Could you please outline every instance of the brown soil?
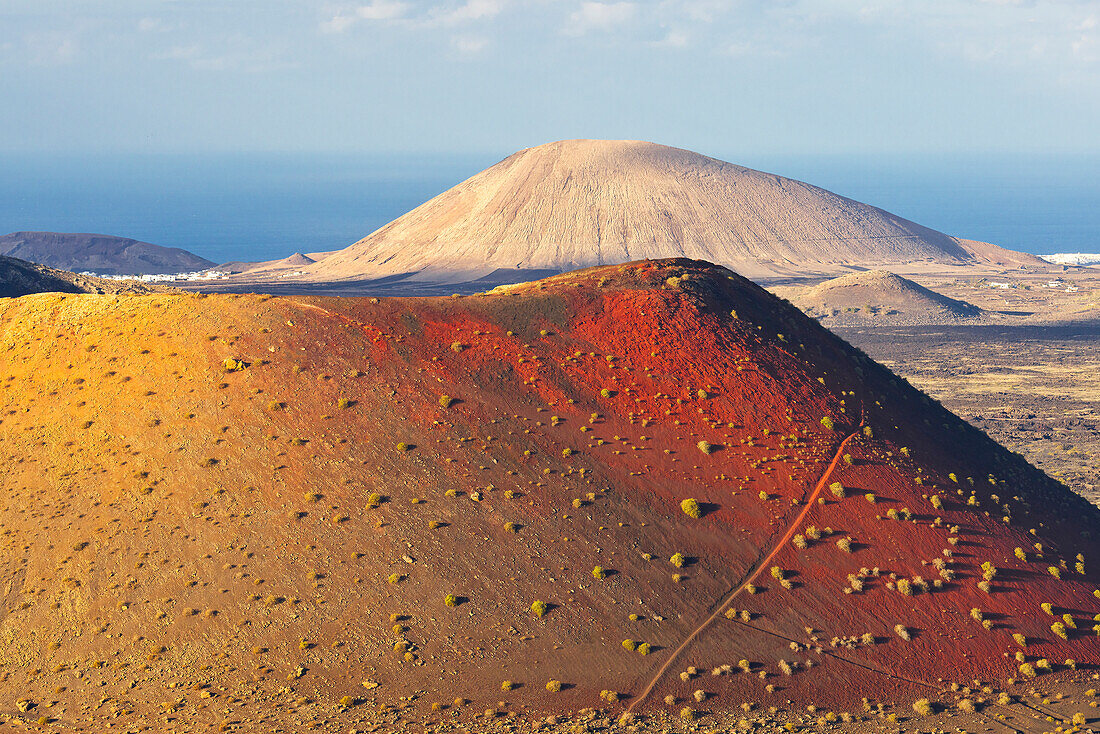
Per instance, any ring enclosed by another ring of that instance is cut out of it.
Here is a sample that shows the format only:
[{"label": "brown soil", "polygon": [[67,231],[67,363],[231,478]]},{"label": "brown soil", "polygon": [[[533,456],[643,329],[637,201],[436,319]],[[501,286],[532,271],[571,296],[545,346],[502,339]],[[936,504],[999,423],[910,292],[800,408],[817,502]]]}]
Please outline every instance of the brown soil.
[{"label": "brown soil", "polygon": [[0,563],[5,581],[0,609],[0,718],[72,731],[136,730],[363,731],[519,728],[551,716],[596,729],[630,711],[651,728],[685,710],[706,730],[743,718],[762,726],[850,718],[853,726],[923,726],[911,704],[923,697],[950,707],[967,698],[984,710],[964,724],[1051,715],[1061,723],[1083,699],[1058,709],[1020,700],[1030,686],[1078,692],[1100,659],[1095,633],[1099,510],[1003,449],[791,307],[744,279],[707,264],[677,259],[587,270],[475,297],[407,299],[162,295],[141,297],[34,295],[0,302]]}]

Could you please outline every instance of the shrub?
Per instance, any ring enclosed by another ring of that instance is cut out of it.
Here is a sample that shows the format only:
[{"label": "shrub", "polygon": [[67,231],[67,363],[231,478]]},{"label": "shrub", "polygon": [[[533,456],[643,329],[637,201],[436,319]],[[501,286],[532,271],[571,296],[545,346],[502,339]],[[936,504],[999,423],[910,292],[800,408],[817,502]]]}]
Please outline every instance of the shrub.
[{"label": "shrub", "polygon": [[601,580],[605,578],[607,574],[604,568],[598,565],[593,568],[592,573],[593,577],[598,580]]},{"label": "shrub", "polygon": [[455,353],[460,353],[467,348],[466,344],[456,341],[451,344],[450,347]]},{"label": "shrub", "polygon": [[650,643],[644,642],[637,646],[637,652],[642,655],[645,656],[649,654],[651,650]]},{"label": "shrub", "polygon": [[700,440],[697,444],[697,446],[701,452],[708,455],[713,453],[717,447],[704,440]]},{"label": "shrub", "polygon": [[696,717],[696,712],[689,707],[685,707],[680,710],[679,715],[681,720],[688,722],[694,721]]},{"label": "shrub", "polygon": [[548,612],[548,605],[542,601],[536,600],[531,604],[530,609],[535,616],[539,618],[543,617]]},{"label": "shrub", "polygon": [[1052,616],[1054,615],[1052,604],[1048,602],[1044,602],[1040,604],[1041,609],[1047,614]]},{"label": "shrub", "polygon": [[839,482],[833,482],[829,487],[833,495],[837,497],[842,499],[846,496],[846,492],[844,486]]},{"label": "shrub", "polygon": [[623,648],[627,650],[632,652],[636,650],[638,646],[634,640],[630,639],[625,639],[622,643]]},{"label": "shrub", "polygon": [[837,547],[842,551],[848,553],[852,552],[851,547],[851,542],[852,542],[850,537],[840,538],[836,543]]},{"label": "shrub", "polygon": [[1061,622],[1055,622],[1051,625],[1051,629],[1054,634],[1063,639],[1068,639],[1068,633],[1065,625]]},{"label": "shrub", "polygon": [[678,568],[682,568],[687,559],[681,554],[681,553],[677,552],[670,557],[670,563],[674,566]]},{"label": "shrub", "polygon": [[897,581],[896,587],[899,593],[908,596],[913,596],[913,588],[911,583],[908,579],[902,578]]},{"label": "shrub", "polygon": [[502,682],[501,687],[501,691],[511,691],[516,685],[511,681],[506,680]]},{"label": "shrub", "polygon": [[928,699],[918,699],[913,705],[913,709],[919,716],[932,716],[935,712],[933,705]]},{"label": "shrub", "polygon": [[697,519],[701,517],[701,508],[699,502],[693,498],[689,498],[682,501],[680,504],[682,511],[688,516],[692,518]]},{"label": "shrub", "polygon": [[448,408],[454,403],[454,398],[445,394],[440,396],[438,403],[444,409]]},{"label": "shrub", "polygon": [[895,625],[894,631],[902,640],[908,641],[911,639],[911,635],[907,628],[903,625],[899,623],[900,624]]},{"label": "shrub", "polygon": [[453,594],[447,594],[444,599],[444,604],[448,607],[455,607],[458,603],[457,597]]},{"label": "shrub", "polygon": [[834,430],[835,426],[834,422],[831,417],[827,416],[823,416],[820,420],[822,426],[829,430]]},{"label": "shrub", "polygon": [[1057,579],[1061,579],[1061,571],[1059,567],[1053,566],[1049,566],[1047,570],[1050,574],[1052,576]]},{"label": "shrub", "polygon": [[871,504],[876,504],[876,495],[873,493],[868,493],[864,495],[867,502]]},{"label": "shrub", "polygon": [[1020,633],[1014,633],[1012,636],[1016,643],[1021,647],[1027,647],[1027,642],[1026,637]]},{"label": "shrub", "polygon": [[550,692],[560,692],[562,688],[562,683],[558,680],[550,680],[546,685],[546,690]]},{"label": "shrub", "polygon": [[338,409],[345,409],[349,408],[353,405],[353,401],[347,398],[338,398],[337,405]]},{"label": "shrub", "polygon": [[803,535],[797,534],[792,538],[792,543],[796,548],[801,549],[806,549],[808,545],[806,539]]},{"label": "shrub", "polygon": [[1037,673],[1033,665],[1025,662],[1019,665],[1019,672],[1026,678],[1032,678],[1036,677]]}]

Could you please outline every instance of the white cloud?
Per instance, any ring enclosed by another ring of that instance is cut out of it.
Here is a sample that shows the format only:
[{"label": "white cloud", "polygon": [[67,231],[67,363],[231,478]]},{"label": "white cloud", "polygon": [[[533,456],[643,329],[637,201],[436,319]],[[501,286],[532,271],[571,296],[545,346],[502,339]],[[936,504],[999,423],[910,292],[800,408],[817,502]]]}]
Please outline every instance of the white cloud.
[{"label": "white cloud", "polygon": [[1089,16],[1080,23],[1078,27],[1079,34],[1071,43],[1071,50],[1073,57],[1080,61],[1091,63],[1100,61],[1100,23],[1097,16]]},{"label": "white cloud", "polygon": [[77,38],[71,34],[60,32],[49,31],[28,33],[24,38],[26,61],[32,65],[39,66],[62,66],[72,63],[79,52],[80,48]]},{"label": "white cloud", "polygon": [[452,10],[446,10],[438,9],[434,11],[439,21],[446,23],[457,23],[487,19],[494,17],[502,12],[506,5],[506,0],[467,0],[464,4]]},{"label": "white cloud", "polygon": [[484,37],[468,36],[459,36],[452,39],[452,47],[461,54],[466,55],[476,55],[486,48],[488,44],[488,40]]},{"label": "white cloud", "polygon": [[257,44],[246,38],[236,36],[227,40],[222,49],[215,51],[210,50],[201,44],[179,45],[155,53],[150,57],[154,60],[181,62],[198,71],[216,72],[227,71],[232,72],[259,73],[294,68],[298,64],[286,60],[280,50]]},{"label": "white cloud", "polygon": [[146,33],[169,30],[169,26],[161,19],[152,17],[144,17],[139,20],[137,25],[139,32]]},{"label": "white cloud", "polygon": [[356,17],[366,20],[391,20],[403,17],[407,14],[411,7],[409,3],[398,0],[375,0],[370,4],[361,6],[355,10]]},{"label": "white cloud", "polygon": [[669,31],[663,39],[656,41],[651,44],[655,47],[676,48],[682,48],[687,46],[689,41],[689,35],[682,31]]},{"label": "white cloud", "polygon": [[570,14],[566,30],[569,35],[581,35],[594,31],[609,31],[614,30],[630,22],[636,16],[638,7],[635,3],[626,1],[606,3],[587,1],[582,2],[578,10]]},{"label": "white cloud", "polygon": [[352,8],[345,8],[338,11],[329,19],[320,24],[321,31],[328,33],[343,33],[361,21],[390,21],[402,19],[408,14],[412,7],[410,3],[399,0],[375,0],[371,3]]}]

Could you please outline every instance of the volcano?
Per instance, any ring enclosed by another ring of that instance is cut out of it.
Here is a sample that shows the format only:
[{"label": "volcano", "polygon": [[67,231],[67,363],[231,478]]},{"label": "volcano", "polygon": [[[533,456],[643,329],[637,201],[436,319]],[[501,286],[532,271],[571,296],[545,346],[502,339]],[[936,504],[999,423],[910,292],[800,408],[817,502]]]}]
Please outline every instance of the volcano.
[{"label": "volcano", "polygon": [[639,141],[566,140],[523,150],[436,197],[320,263],[304,269],[306,280],[333,282],[391,278],[458,283],[508,271],[521,280],[523,271],[561,271],[648,258],[689,256],[719,263],[753,279],[844,273],[855,267],[953,268],[966,266],[1049,267],[1036,257],[986,244],[958,239],[806,183],[728,163],[685,150]]},{"label": "volcano", "polygon": [[3,589],[0,691],[5,721],[53,723],[69,730],[208,728],[251,730],[489,729],[547,722],[588,727],[699,718],[745,729],[914,718],[944,705],[960,712],[953,726],[976,727],[995,717],[1022,731],[1070,716],[1027,693],[1036,686],[1083,686],[1100,653],[1094,628],[1098,510],[782,301],[727,269],[686,259],[592,268],[470,297],[403,299],[171,295],[32,295],[0,302],[0,441]]},{"label": "volcano", "polygon": [[812,315],[827,319],[830,326],[847,321],[866,323],[870,320],[877,324],[950,324],[981,318],[983,310],[969,303],[945,296],[908,279],[887,271],[866,271],[842,276],[811,287],[777,287],[772,290]]}]

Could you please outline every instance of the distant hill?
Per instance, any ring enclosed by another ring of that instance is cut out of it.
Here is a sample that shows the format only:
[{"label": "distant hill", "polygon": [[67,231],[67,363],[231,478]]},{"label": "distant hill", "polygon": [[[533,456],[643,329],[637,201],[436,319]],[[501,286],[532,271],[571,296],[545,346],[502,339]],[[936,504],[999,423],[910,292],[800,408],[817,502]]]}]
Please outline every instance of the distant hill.
[{"label": "distant hill", "polygon": [[87,271],[109,275],[130,275],[193,272],[210,268],[215,263],[182,249],[164,247],[127,238],[95,234],[44,232],[16,232],[0,237],[0,254],[65,270],[77,272]]},{"label": "distant hill", "polygon": [[939,294],[908,279],[887,271],[876,270],[850,274],[810,287],[781,287],[771,289],[811,315],[833,321],[870,321],[881,324],[926,324],[947,323],[981,317],[984,311],[977,306]]},{"label": "distant hill", "polygon": [[[682,259],[599,267],[464,298],[345,298],[173,295],[131,298],[31,296],[0,301],[1,569],[0,714],[8,731],[516,732],[823,732],[980,731],[1003,723],[1015,733],[1086,730],[1052,714],[1062,692],[1095,719],[1079,692],[1096,687],[1100,511],[787,304],[726,269]],[[938,705],[953,712],[943,723],[922,717]]]},{"label": "distant hill", "polygon": [[30,294],[50,292],[90,294],[142,294],[175,292],[170,287],[147,284],[132,280],[116,280],[85,276],[10,257],[0,256],[0,298],[18,297]]},{"label": "distant hill", "polygon": [[1038,258],[983,243],[961,240],[809,184],[739,166],[685,150],[639,141],[567,140],[523,150],[445,192],[321,262],[303,268],[302,280],[324,282],[404,277],[412,281],[467,282],[500,270],[567,270],[640,259],[683,256],[715,262],[753,279],[844,273],[854,267],[939,267],[980,265],[1050,267]]}]

